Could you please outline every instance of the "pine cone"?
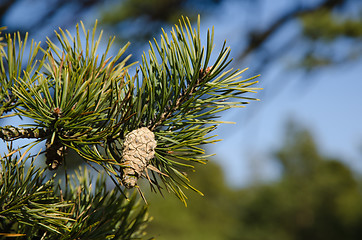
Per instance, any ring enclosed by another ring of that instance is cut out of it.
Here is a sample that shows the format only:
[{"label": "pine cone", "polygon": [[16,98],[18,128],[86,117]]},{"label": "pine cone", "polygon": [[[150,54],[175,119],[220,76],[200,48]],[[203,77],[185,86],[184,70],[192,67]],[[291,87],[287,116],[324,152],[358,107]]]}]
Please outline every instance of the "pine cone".
[{"label": "pine cone", "polygon": [[154,156],[157,143],[155,139],[154,133],[147,128],[143,127],[132,131],[125,136],[122,155],[123,155],[123,161],[122,163],[125,167],[122,169],[123,173],[121,181],[125,187],[130,188],[136,186],[138,178],[140,177],[145,169],[148,165],[150,161]]}]

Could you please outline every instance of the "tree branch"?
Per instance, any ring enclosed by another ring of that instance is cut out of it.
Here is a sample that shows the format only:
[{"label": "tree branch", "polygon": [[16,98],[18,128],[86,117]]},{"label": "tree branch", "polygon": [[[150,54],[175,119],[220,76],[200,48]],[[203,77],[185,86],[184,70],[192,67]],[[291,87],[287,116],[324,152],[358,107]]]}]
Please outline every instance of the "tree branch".
[{"label": "tree branch", "polygon": [[19,128],[12,126],[8,125],[4,127],[0,127],[0,138],[6,141],[11,141],[22,138],[45,138],[49,136],[50,132],[42,128]]},{"label": "tree branch", "polygon": [[327,0],[313,7],[305,8],[296,7],[295,9],[283,15],[272,24],[271,24],[269,28],[264,31],[252,31],[250,34],[248,46],[240,55],[238,60],[241,61],[245,59],[248,55],[256,49],[260,47],[264,42],[268,40],[269,37],[279,29],[286,23],[291,20],[304,15],[324,9],[331,9],[346,2],[346,0]]},{"label": "tree branch", "polygon": [[170,105],[166,107],[166,109],[161,115],[161,116],[157,122],[153,123],[150,129],[152,131],[164,121],[172,116],[172,114],[178,110],[185,101],[187,101],[190,96],[192,96],[196,89],[200,86],[202,82],[204,82],[210,71],[212,67],[213,66],[209,66],[206,70],[200,69],[199,76],[195,84],[191,84],[182,92],[181,92],[174,105],[170,104]]}]

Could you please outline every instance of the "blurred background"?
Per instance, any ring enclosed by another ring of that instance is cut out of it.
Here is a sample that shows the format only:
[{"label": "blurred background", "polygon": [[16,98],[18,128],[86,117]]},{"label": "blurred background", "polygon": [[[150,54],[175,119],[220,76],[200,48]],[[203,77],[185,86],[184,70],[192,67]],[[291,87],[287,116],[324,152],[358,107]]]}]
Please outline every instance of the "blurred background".
[{"label": "blurred background", "polygon": [[106,38],[115,34],[118,48],[130,40],[131,46],[126,53],[134,55],[130,61],[139,61],[143,51],[147,51],[148,41],[159,37],[162,26],[167,32],[182,14],[195,21],[201,14],[201,28],[205,35],[208,28],[215,27],[215,51],[219,51],[224,39],[231,48],[234,68],[249,68],[244,77],[261,74],[259,86],[264,89],[256,95],[261,101],[252,103],[244,109],[232,110],[222,116],[224,120],[237,123],[218,127],[217,134],[223,141],[209,147],[206,151],[217,154],[207,166],[198,166],[196,173],[189,174],[194,185],[204,193],[204,198],[189,191],[190,198],[187,209],[172,195],[161,196],[147,193],[153,221],[148,229],[149,237],[153,236],[157,239],[210,239],[280,240],[305,239],[362,239],[362,108],[362,1],[356,0],[72,0],[0,0],[0,26],[7,26],[7,32],[29,32],[29,37],[45,43],[47,37],[54,40],[58,27],[74,32],[76,23],[83,21],[90,29],[97,18]]}]

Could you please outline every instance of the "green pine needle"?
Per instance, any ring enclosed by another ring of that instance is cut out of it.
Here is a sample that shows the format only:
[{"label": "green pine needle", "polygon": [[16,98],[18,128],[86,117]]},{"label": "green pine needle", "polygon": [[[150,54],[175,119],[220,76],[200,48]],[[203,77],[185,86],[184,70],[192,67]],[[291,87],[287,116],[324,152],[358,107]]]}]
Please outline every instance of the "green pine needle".
[{"label": "green pine needle", "polygon": [[[48,160],[50,168],[56,168],[66,159],[63,150],[71,148],[87,161],[102,166],[122,192],[124,172],[128,165],[124,164],[123,151],[124,139],[127,134],[142,127],[146,127],[154,133],[157,143],[154,157],[144,171],[134,178],[145,177],[150,183],[151,189],[172,191],[184,202],[186,198],[183,189],[194,189],[191,185],[186,173],[193,168],[196,163],[205,163],[209,157],[201,147],[219,140],[212,138],[212,133],[219,124],[228,123],[219,119],[219,114],[227,109],[244,107],[250,100],[259,100],[249,96],[260,89],[254,86],[257,82],[254,77],[243,79],[242,74],[247,70],[234,70],[230,67],[230,48],[223,44],[220,51],[214,55],[213,29],[206,34],[206,46],[201,46],[200,17],[195,30],[188,18],[182,17],[168,34],[163,29],[159,40],[149,41],[149,50],[143,54],[135,75],[131,76],[128,70],[134,63],[128,65],[129,56],[124,57],[128,44],[123,47],[112,57],[108,56],[115,38],[110,38],[103,53],[99,55],[102,33],[97,31],[97,21],[91,31],[85,29],[83,22],[76,26],[76,33],[74,37],[69,31],[60,29],[56,31],[57,43],[47,39],[47,49],[41,49],[38,44],[32,42],[29,60],[23,72],[21,63],[27,37],[23,43],[18,35],[7,37],[7,45],[1,49],[0,68],[1,79],[0,96],[4,97],[0,105],[0,118],[8,115],[2,115],[14,109],[19,116],[31,118],[35,123],[26,125],[44,130],[45,135],[38,139],[36,143],[47,140],[46,154],[59,158]],[[34,59],[40,53],[44,54],[39,62]],[[49,153],[55,150],[59,155]]]}]

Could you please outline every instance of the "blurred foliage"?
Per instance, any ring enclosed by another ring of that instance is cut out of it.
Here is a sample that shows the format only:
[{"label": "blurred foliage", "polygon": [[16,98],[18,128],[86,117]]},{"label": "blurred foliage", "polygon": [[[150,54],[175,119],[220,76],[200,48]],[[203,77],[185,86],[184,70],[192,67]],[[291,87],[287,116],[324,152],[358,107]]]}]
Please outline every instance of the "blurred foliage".
[{"label": "blurred foliage", "polygon": [[343,15],[323,9],[303,16],[302,15],[301,19],[303,26],[304,34],[308,37],[315,40],[320,39],[328,41],[333,40],[338,37],[343,36],[354,38],[358,37],[359,39],[362,35],[362,18],[347,18]]},{"label": "blurred foliage", "polygon": [[163,198],[158,195],[150,195],[149,201],[150,207],[150,215],[154,217],[147,230],[148,235],[156,237],[157,240],[171,239],[176,240],[181,240],[206,239],[210,240],[225,239],[239,239],[236,231],[238,228],[236,218],[235,199],[236,193],[225,184],[221,167],[213,162],[208,162],[207,168],[198,166],[197,170],[197,174],[190,174],[195,186],[203,192],[204,197],[197,194],[189,194],[188,206],[186,207],[175,198],[171,198],[167,197]]},{"label": "blurred foliage", "polygon": [[104,8],[101,14],[100,22],[106,26],[120,30],[125,29],[120,36],[121,39],[124,38],[133,42],[145,41],[154,36],[154,32],[159,32],[160,27],[168,24],[172,24],[178,20],[181,15],[188,15],[190,19],[196,21],[197,15],[206,11],[218,5],[223,0],[150,0],[146,1],[140,0],[125,0],[123,1],[115,1]]},{"label": "blurred foliage", "polygon": [[325,157],[320,154],[310,133],[302,129],[290,127],[288,132],[285,144],[276,154],[278,161],[282,164],[284,171],[279,182],[251,189],[244,190],[238,203],[238,207],[242,209],[238,219],[243,223],[240,232],[244,239],[277,239],[281,240],[318,239],[360,239],[362,235],[361,227],[362,221],[362,198],[358,183],[350,170],[338,160]]},{"label": "blurred foliage", "polygon": [[189,207],[185,209],[176,201],[172,199],[150,199],[151,205],[150,212],[156,218],[150,225],[148,232],[161,234],[156,239],[216,239],[269,240],[320,240],[361,239],[362,209],[361,183],[357,181],[353,173],[340,160],[326,157],[320,154],[310,132],[295,126],[289,126],[284,145],[275,155],[277,160],[283,168],[283,173],[278,181],[265,184],[261,184],[239,190],[229,188],[224,182],[220,167],[215,164],[210,163],[206,172],[203,168],[198,169],[198,174],[192,177],[196,186],[205,193],[204,199],[198,196],[191,199]]},{"label": "blurred foliage", "polygon": [[[343,63],[358,58],[362,53],[361,47],[359,47],[362,40],[362,16],[354,17],[340,11],[339,12],[335,12],[325,9],[321,9],[299,17],[303,28],[303,33],[310,45],[310,49],[305,54],[300,65],[301,66],[307,69],[315,69],[316,67],[327,66],[334,64]],[[343,43],[349,47],[344,48],[344,52],[337,54],[339,48],[340,48],[342,39],[349,41]]]}]

